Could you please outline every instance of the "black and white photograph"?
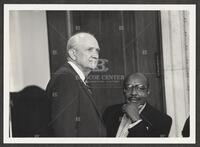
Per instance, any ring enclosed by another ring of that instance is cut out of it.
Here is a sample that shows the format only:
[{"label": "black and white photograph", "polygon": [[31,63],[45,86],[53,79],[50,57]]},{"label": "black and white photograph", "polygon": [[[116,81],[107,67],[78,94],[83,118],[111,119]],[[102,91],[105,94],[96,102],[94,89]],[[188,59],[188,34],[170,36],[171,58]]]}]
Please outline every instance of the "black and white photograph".
[{"label": "black and white photograph", "polygon": [[4,4],[4,76],[3,131],[4,143],[47,143],[51,144],[56,143],[105,143],[125,143],[138,144],[147,143],[178,144],[182,143],[191,144],[196,143],[196,80],[196,6],[191,4],[147,5],[122,4],[114,5],[80,5],[70,4],[54,5],[26,4],[22,5]]}]

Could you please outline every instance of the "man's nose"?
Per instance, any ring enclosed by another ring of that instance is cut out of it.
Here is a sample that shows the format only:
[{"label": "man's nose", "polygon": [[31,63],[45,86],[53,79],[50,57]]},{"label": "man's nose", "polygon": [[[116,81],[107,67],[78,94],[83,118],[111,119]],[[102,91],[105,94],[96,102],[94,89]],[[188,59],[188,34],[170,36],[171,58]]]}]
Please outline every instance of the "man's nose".
[{"label": "man's nose", "polygon": [[99,57],[99,52],[95,50],[92,55],[92,57],[98,59]]},{"label": "man's nose", "polygon": [[133,87],[132,86],[131,94],[134,96],[138,94],[135,88]]}]

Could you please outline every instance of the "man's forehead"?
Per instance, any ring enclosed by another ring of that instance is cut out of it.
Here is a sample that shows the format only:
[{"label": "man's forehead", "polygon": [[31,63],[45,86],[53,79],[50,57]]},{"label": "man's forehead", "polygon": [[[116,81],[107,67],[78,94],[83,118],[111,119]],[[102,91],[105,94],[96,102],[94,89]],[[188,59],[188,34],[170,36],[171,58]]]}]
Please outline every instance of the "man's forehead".
[{"label": "man's forehead", "polygon": [[99,46],[97,40],[94,38],[83,38],[78,41],[77,42],[78,46],[89,48],[99,48]]},{"label": "man's forehead", "polygon": [[130,76],[127,81],[126,84],[129,85],[129,84],[134,85],[140,84],[143,85],[147,85],[147,80],[144,78],[140,76]]}]

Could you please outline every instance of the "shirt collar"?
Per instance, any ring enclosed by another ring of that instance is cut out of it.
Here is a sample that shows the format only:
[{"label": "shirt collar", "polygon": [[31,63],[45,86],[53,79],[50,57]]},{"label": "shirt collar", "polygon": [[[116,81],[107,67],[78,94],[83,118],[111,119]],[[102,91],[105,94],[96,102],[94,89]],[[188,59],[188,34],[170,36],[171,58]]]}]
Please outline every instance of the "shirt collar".
[{"label": "shirt collar", "polygon": [[68,61],[68,62],[77,73],[82,81],[84,82],[85,80],[85,76],[81,70],[79,69],[77,65],[70,61]]},{"label": "shirt collar", "polygon": [[139,113],[141,113],[144,109],[146,105],[146,101],[145,104],[141,106],[140,110],[139,108]]}]

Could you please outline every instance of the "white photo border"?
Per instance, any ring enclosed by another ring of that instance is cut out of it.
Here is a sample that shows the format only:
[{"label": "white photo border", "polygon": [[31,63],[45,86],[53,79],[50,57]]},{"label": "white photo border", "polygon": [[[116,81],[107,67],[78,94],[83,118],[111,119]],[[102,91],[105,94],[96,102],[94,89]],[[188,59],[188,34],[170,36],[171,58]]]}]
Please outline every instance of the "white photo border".
[{"label": "white photo border", "polygon": [[[113,5],[107,4],[97,4],[99,5],[91,4],[32,4],[4,4],[4,83],[3,118],[3,143],[14,144],[18,143],[22,144],[27,143],[47,144],[45,143],[52,144],[56,143],[61,144],[92,144],[96,143],[101,144],[144,144],[148,143],[152,144],[188,144],[195,143],[196,141],[196,96],[195,98],[196,92],[196,4],[128,4],[130,5],[124,4],[117,4]],[[104,137],[100,138],[77,138],[73,137],[61,138],[33,138],[35,137],[30,138],[26,137],[27,138],[19,137],[21,138],[16,137],[16,138],[9,137],[9,76],[9,12],[12,10],[45,10],[43,11],[50,10],[79,10],[77,11],[94,10],[102,11],[107,10],[122,10],[127,11],[142,10],[146,11],[167,10],[173,11],[174,10],[185,10],[189,11],[190,15],[189,24],[189,38],[190,58],[189,56],[190,61],[189,65],[190,69],[189,71],[190,85],[190,92],[189,90],[190,98],[190,137],[184,138],[179,137],[159,138],[108,138]]]}]

